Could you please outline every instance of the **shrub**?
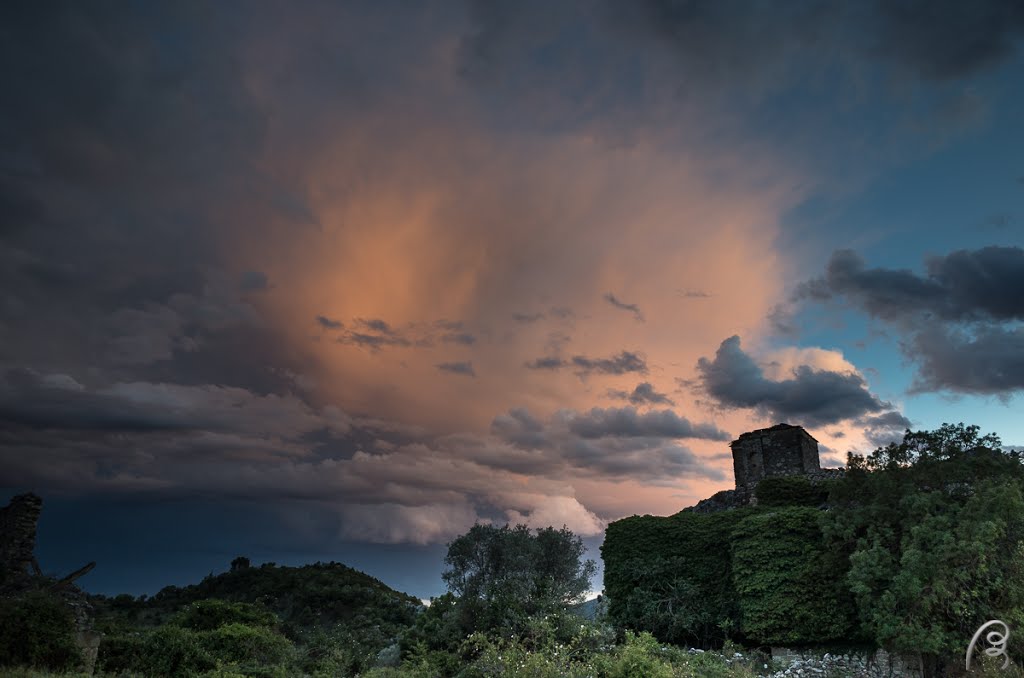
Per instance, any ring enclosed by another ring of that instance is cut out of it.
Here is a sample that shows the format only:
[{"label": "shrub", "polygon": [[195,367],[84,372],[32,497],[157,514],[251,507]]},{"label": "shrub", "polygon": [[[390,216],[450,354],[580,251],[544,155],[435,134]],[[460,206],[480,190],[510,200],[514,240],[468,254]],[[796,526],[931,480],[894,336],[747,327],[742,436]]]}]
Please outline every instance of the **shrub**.
[{"label": "shrub", "polygon": [[249,626],[238,623],[230,623],[202,634],[201,639],[203,648],[212,658],[227,663],[235,663],[246,667],[279,665],[291,659],[294,648],[288,640],[271,629]]},{"label": "shrub", "polygon": [[81,655],[74,639],[74,623],[72,615],[65,603],[56,595],[42,591],[33,591],[14,599],[4,599],[0,605],[0,666],[31,666],[53,670],[67,670],[77,668],[81,665]]},{"label": "shrub", "polygon": [[144,655],[140,666],[124,667],[129,670],[151,675],[163,676],[167,678],[187,678],[196,673],[201,673],[216,668],[216,662],[202,646],[200,633],[174,625],[163,625],[149,634],[144,643]]},{"label": "shrub", "polygon": [[99,672],[115,672],[139,670],[145,665],[147,648],[146,643],[146,636],[137,632],[124,632],[104,636],[99,647],[96,668]]},{"label": "shrub", "polygon": [[242,624],[253,627],[275,627],[279,620],[273,613],[253,604],[227,601],[215,599],[208,599],[194,602],[186,607],[173,618],[172,623],[178,626],[197,631],[210,631],[228,624]]}]

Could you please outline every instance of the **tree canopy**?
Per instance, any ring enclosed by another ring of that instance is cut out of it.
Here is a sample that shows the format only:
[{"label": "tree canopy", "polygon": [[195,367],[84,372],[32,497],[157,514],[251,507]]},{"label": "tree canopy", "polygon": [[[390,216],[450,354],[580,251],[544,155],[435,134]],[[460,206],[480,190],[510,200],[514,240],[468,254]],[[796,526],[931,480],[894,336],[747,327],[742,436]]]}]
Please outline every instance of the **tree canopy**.
[{"label": "tree canopy", "polygon": [[442,576],[451,592],[457,597],[464,626],[477,629],[513,624],[531,615],[562,608],[580,601],[589,588],[591,579],[596,569],[595,561],[583,559],[585,549],[581,539],[565,527],[557,530],[550,526],[535,531],[524,525],[498,527],[478,524],[449,544],[445,562],[447,568]]}]

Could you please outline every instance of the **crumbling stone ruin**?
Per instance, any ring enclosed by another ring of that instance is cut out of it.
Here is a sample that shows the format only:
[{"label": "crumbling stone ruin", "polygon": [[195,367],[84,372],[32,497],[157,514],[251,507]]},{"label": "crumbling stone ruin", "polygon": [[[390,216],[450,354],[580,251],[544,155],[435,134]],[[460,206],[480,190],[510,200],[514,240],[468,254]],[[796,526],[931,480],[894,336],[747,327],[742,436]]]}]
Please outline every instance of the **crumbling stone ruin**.
[{"label": "crumbling stone ruin", "polygon": [[0,568],[11,575],[42,575],[34,556],[37,522],[41,512],[42,500],[34,494],[25,494],[14,497],[7,507],[0,508]]},{"label": "crumbling stone ruin", "polygon": [[710,513],[750,505],[756,502],[754,491],[759,481],[766,477],[793,476],[801,475],[807,477],[814,483],[842,476],[844,469],[821,469],[817,441],[802,427],[781,423],[774,426],[744,433],[731,443],[736,489],[721,491],[685,510],[701,513]]},{"label": "crumbling stone ruin", "polygon": [[29,493],[13,497],[7,507],[0,508],[0,600],[16,597],[33,590],[47,590],[59,596],[71,611],[76,630],[75,639],[82,654],[84,667],[87,673],[91,674],[95,665],[101,635],[94,630],[92,622],[92,608],[83,592],[73,582],[94,568],[96,563],[90,563],[60,579],[44,576],[34,555],[38,521],[42,507],[42,499],[34,494]]}]

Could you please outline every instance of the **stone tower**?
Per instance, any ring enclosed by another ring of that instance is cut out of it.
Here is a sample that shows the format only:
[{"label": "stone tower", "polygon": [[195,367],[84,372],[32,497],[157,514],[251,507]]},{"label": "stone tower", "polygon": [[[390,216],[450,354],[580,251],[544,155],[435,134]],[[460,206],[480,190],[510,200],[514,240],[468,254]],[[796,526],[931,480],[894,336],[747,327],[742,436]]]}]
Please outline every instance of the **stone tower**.
[{"label": "stone tower", "polygon": [[736,487],[751,490],[763,477],[805,475],[820,471],[818,442],[801,427],[781,423],[774,426],[745,433],[730,444],[732,452]]},{"label": "stone tower", "polygon": [[0,568],[13,574],[22,575],[40,574],[34,556],[37,523],[41,512],[42,499],[30,493],[13,497],[7,507],[0,508]]}]

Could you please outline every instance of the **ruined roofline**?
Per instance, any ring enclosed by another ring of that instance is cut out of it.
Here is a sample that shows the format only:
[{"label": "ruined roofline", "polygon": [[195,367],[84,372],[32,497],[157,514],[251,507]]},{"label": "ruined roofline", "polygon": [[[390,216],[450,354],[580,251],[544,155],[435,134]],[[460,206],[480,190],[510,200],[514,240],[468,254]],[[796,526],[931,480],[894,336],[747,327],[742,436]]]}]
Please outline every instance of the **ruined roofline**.
[{"label": "ruined roofline", "polygon": [[774,432],[799,429],[806,435],[817,443],[817,439],[812,436],[804,427],[797,425],[793,425],[786,423],[779,423],[772,426],[743,433],[735,440],[730,443],[731,446],[741,441],[752,437],[765,435]]}]

